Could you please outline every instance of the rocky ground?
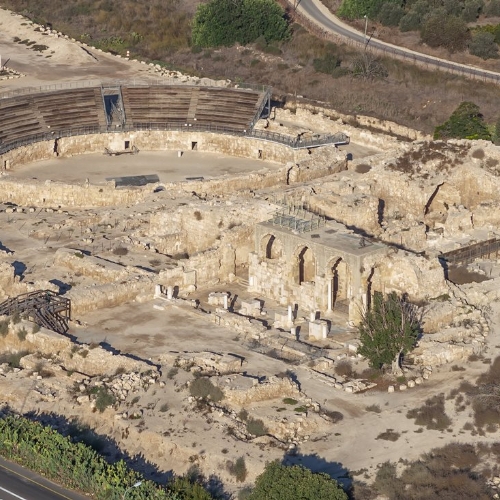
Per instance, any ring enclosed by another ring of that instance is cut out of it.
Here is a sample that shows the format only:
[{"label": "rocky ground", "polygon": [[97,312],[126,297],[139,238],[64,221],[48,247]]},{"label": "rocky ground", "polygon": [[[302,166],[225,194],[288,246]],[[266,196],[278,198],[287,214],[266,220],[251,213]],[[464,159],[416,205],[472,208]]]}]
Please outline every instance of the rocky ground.
[{"label": "rocky ground", "polygon": [[[32,179],[44,165],[30,165],[2,178],[4,185],[17,186],[17,199],[0,206],[0,299],[43,288],[62,293],[73,300],[73,315],[68,338],[35,328],[23,320],[0,328],[0,401],[19,411],[58,425],[63,432],[75,432],[75,426],[113,459],[126,453],[140,470],[159,479],[197,469],[211,480],[211,486],[232,493],[253,482],[268,460],[281,459],[288,463],[301,463],[345,480],[348,473],[368,482],[380,462],[414,459],[435,446],[455,441],[476,442],[478,433],[470,408],[462,408],[459,391],[449,395],[465,381],[473,383],[497,355],[500,343],[498,292],[500,268],[496,259],[477,262],[453,282],[447,280],[436,256],[461,245],[497,236],[499,150],[488,143],[460,141],[446,145],[419,138],[418,142],[402,142],[396,137],[406,131],[386,123],[393,135],[377,134],[307,110],[277,111],[273,120],[259,125],[291,136],[342,129],[350,134],[353,144],[341,148],[340,154],[352,153],[345,172],[290,186],[284,180],[269,189],[197,194],[167,184],[168,172],[162,190],[138,189],[129,192],[115,190],[116,202],[64,203],[75,188],[66,181],[84,185],[91,160],[63,178]],[[394,250],[378,267],[374,278],[397,290],[401,286],[425,306],[425,333],[402,379],[371,379],[366,361],[356,355],[356,333],[342,316],[336,317],[330,336],[325,341],[293,340],[288,332],[263,328],[262,321],[282,312],[278,304],[266,300],[264,310],[246,317],[221,311],[223,294],[229,291],[234,311],[254,298],[246,286],[248,254],[253,250],[253,226],[269,217],[283,193],[323,214],[393,246]],[[95,57],[58,34],[36,32],[28,25],[13,29],[11,14],[0,10],[0,52],[10,54],[24,77],[1,81],[0,90],[78,78],[156,78],[159,69],[100,53]],[[407,417],[407,411],[442,393],[446,395],[445,411],[453,423],[438,429],[426,429]],[[179,269],[201,271],[213,266],[213,275],[197,288],[186,287],[176,299],[166,299],[168,278]],[[25,202],[27,185],[41,190],[49,180],[61,180],[54,192],[61,197],[61,203]],[[220,401],[203,402],[196,384],[202,373],[225,394]],[[223,262],[227,245],[237,248],[235,274],[225,276]],[[24,44],[11,44],[12,35],[47,44],[46,58]],[[244,456],[248,473],[244,481],[238,483],[229,465]],[[496,439],[496,427],[481,438],[491,443]],[[287,352],[294,363],[276,356],[276,350]],[[89,181],[98,196],[100,179]],[[163,294],[154,293],[158,284],[163,285]]]}]

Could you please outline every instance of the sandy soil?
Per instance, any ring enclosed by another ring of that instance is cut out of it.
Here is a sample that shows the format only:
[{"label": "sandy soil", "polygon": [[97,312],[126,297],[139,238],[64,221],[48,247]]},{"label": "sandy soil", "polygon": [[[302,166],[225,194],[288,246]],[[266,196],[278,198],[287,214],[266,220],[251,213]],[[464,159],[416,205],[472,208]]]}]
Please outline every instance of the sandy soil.
[{"label": "sandy soil", "polygon": [[[58,38],[35,31],[30,21],[19,15],[0,8],[0,54],[4,63],[8,60],[7,66],[27,76],[17,79],[0,81],[0,91],[21,87],[46,85],[78,80],[112,80],[137,78],[146,79],[152,78],[151,67],[143,65],[138,62],[126,61],[115,56],[84,47],[78,43],[74,43],[63,37]],[[14,42],[14,37],[18,37],[22,41],[26,40],[33,41],[40,45],[45,45],[49,48],[39,53],[26,45]]]},{"label": "sandy soil", "polygon": [[[406,412],[434,394],[447,393],[463,380],[473,380],[488,368],[481,360],[467,365],[465,371],[453,371],[447,366],[437,369],[424,385],[405,392],[372,392],[354,395],[333,389],[314,377],[306,367],[293,367],[305,396],[320,403],[324,409],[339,411],[345,416],[341,422],[325,426],[299,446],[297,457],[284,457],[289,462],[299,461],[313,468],[337,476],[345,471],[374,470],[378,464],[387,460],[415,459],[423,452],[452,441],[476,442],[478,438],[462,430],[463,424],[471,419],[469,412],[456,412],[452,401],[447,402],[447,411],[454,419],[453,428],[445,432],[431,431],[419,432],[413,421],[406,418]],[[149,410],[149,433],[138,431],[124,437],[110,410],[101,416],[61,400],[45,405],[32,391],[32,380],[26,379],[15,389],[0,378],[2,396],[20,400],[23,408],[42,409],[85,419],[100,433],[112,436],[130,453],[142,453],[165,470],[184,473],[192,462],[190,456],[197,456],[204,472],[221,474],[229,490],[236,491],[241,487],[226,471],[226,461],[245,455],[250,473],[247,481],[252,482],[268,460],[285,456],[281,449],[237,441],[226,433],[228,423],[219,415],[206,416],[192,411],[187,404],[188,392],[179,388],[192,376],[180,370],[177,380],[166,388],[164,393],[141,395],[140,406],[145,409],[162,398],[169,403],[171,411],[165,415]],[[247,349],[242,338],[204,318],[174,306],[165,311],[155,311],[151,302],[141,304],[133,302],[113,309],[103,309],[81,317],[84,327],[73,326],[70,332],[83,342],[105,342],[120,351],[155,361],[164,354],[182,350],[210,350],[236,353],[246,358],[244,369],[251,375],[272,375],[289,369],[290,365]],[[28,75],[21,79],[0,81],[0,91],[28,85],[41,85],[78,79],[119,79],[153,77],[148,67],[94,51],[90,55],[78,45],[65,40],[35,33],[22,18],[0,9],[0,52],[4,60],[10,57],[9,66]],[[231,173],[251,170],[263,162],[230,159],[192,152],[177,161],[174,153],[141,153],[136,157],[108,157],[93,155],[33,164],[12,172],[12,176],[80,182],[87,177],[96,183],[114,174],[156,173],[166,180],[183,179],[187,174],[209,176],[221,171]],[[52,265],[55,251],[62,246],[82,245],[82,234],[67,232],[61,229],[70,215],[84,227],[90,227],[94,211],[74,209],[71,213],[15,214],[0,213],[0,241],[3,247],[13,251],[18,273],[25,280],[50,280],[74,286],[92,284],[88,278],[71,276],[66,269],[55,269]],[[494,327],[488,341],[487,356],[496,357],[500,341],[500,306],[494,303]],[[149,200],[128,211],[117,206],[113,216],[122,221],[137,213],[154,209],[158,202]],[[41,54],[12,41],[14,36],[47,45],[48,49]],[[350,145],[342,149],[361,157],[376,152],[361,145]],[[396,442],[377,440],[377,436],[388,428],[401,434]],[[135,265],[151,265],[152,254],[134,255]],[[156,197],[162,203],[176,205],[185,200],[164,200],[160,194]],[[375,404],[380,405],[381,413],[366,412],[366,407]],[[110,237],[118,238],[127,232],[117,228]],[[354,368],[361,370],[365,365],[353,357]],[[47,233],[47,239],[33,235],[35,230]],[[233,292],[245,297],[244,290],[234,287]],[[483,440],[496,440],[497,434],[488,434]],[[165,365],[162,377],[167,382],[166,374],[171,366]],[[13,258],[2,254],[1,260],[11,263]],[[161,268],[166,258],[155,255]],[[212,288],[199,291],[204,298]],[[271,408],[282,403],[277,400],[269,403]],[[92,163],[99,158],[99,169]],[[68,169],[79,171],[77,176]]]},{"label": "sandy soil", "polygon": [[11,178],[35,178],[41,181],[48,179],[68,183],[80,183],[86,179],[92,184],[104,183],[106,178],[126,176],[157,174],[161,182],[172,182],[183,181],[190,177],[203,177],[207,179],[224,175],[238,174],[268,168],[279,168],[281,165],[251,159],[230,157],[215,153],[205,153],[193,151],[184,151],[182,157],[178,158],[177,151],[142,151],[136,155],[109,156],[102,154],[92,154],[42,161],[23,166],[8,173]]}]

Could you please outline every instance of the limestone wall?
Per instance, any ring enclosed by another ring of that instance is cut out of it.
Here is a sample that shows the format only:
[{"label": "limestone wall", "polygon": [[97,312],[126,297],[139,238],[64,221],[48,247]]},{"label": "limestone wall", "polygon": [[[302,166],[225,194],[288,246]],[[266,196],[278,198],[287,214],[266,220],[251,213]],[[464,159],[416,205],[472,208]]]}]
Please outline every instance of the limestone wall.
[{"label": "limestone wall", "polygon": [[371,117],[360,115],[345,115],[335,110],[322,107],[317,105],[304,103],[287,102],[284,110],[276,109],[277,117],[283,117],[280,113],[284,111],[296,116],[297,120],[309,122],[315,131],[320,131],[319,126],[327,120],[331,122],[335,121],[338,123],[332,124],[335,132],[341,131],[346,133],[350,136],[352,141],[375,145],[385,148],[393,144],[396,138],[388,135],[403,137],[412,140],[420,140],[429,137],[421,132],[398,124],[394,122],[381,120]]},{"label": "limestone wall", "polygon": [[85,207],[114,206],[131,204],[145,199],[152,189],[115,189],[113,182],[101,185],[70,185],[51,181],[41,182],[34,180],[12,180],[8,177],[0,177],[0,199],[25,206],[51,207],[55,206],[74,207]]},{"label": "limestone wall", "polygon": [[258,159],[285,164],[289,162],[298,162],[308,157],[308,150],[294,150],[285,145],[261,140],[253,138],[202,132],[158,131],[133,131],[125,132],[95,134],[58,138],[57,144],[53,141],[42,142],[16,149],[5,154],[0,157],[0,167],[4,168],[8,166],[12,168],[26,163],[53,158],[56,154],[60,157],[66,157],[83,154],[104,152],[104,148],[124,150],[126,141],[130,142],[130,147],[136,146],[139,150],[173,150],[186,151],[195,149],[199,151],[220,153],[232,156]]},{"label": "limestone wall", "polygon": [[71,299],[72,307],[72,314],[76,317],[81,314],[102,308],[117,306],[127,302],[133,301],[139,295],[152,299],[154,294],[154,285],[157,281],[152,277],[144,276],[142,277],[136,276],[135,279],[117,283],[109,283],[102,285],[97,285],[75,288],[68,291],[65,296]]},{"label": "limestone wall", "polygon": [[[99,346],[77,345],[70,338],[60,335],[44,328],[32,334],[33,323],[23,320],[15,325],[10,324],[9,334],[0,338],[0,348],[1,352],[27,350],[41,355],[52,360],[54,364],[61,365],[66,371],[77,371],[90,376],[99,375],[114,375],[118,369],[128,372],[155,369],[144,362],[121,355],[115,355]],[[16,332],[23,328],[28,332],[24,341],[20,340]]]}]

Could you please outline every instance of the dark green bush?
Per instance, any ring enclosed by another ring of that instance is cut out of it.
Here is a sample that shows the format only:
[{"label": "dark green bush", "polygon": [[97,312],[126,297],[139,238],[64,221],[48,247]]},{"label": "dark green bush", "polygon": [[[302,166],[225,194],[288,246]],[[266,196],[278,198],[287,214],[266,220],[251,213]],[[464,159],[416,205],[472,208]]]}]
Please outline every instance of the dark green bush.
[{"label": "dark green bush", "polygon": [[208,378],[204,377],[200,377],[192,381],[190,385],[189,389],[191,396],[207,401],[218,402],[224,398],[224,394],[221,389],[215,386]]},{"label": "dark green bush", "polygon": [[263,37],[267,43],[274,41],[286,40],[289,36],[289,28],[282,9],[277,3],[271,0],[241,0],[237,2],[230,0],[211,0],[207,3],[203,3],[198,6],[192,25],[192,44],[201,47],[207,47],[230,46],[238,42],[242,45],[251,43]]}]

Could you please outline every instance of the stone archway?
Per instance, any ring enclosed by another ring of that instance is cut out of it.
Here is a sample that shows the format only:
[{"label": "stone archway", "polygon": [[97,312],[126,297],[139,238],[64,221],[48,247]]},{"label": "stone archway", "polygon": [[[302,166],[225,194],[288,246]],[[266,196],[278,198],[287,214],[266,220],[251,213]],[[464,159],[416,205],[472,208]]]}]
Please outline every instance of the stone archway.
[{"label": "stone archway", "polygon": [[296,281],[299,285],[305,282],[315,282],[316,272],[316,259],[314,253],[312,249],[306,246],[300,248],[298,252],[294,263],[295,269],[294,273]]},{"label": "stone archway", "polygon": [[261,241],[261,256],[267,259],[280,259],[283,255],[283,247],[281,241],[273,235],[271,234],[264,236]]},{"label": "stone archway", "polygon": [[349,269],[346,262],[341,258],[334,258],[329,261],[326,274],[328,281],[327,302],[328,306],[328,310],[333,310],[335,306],[344,303],[348,300],[349,274]]}]

